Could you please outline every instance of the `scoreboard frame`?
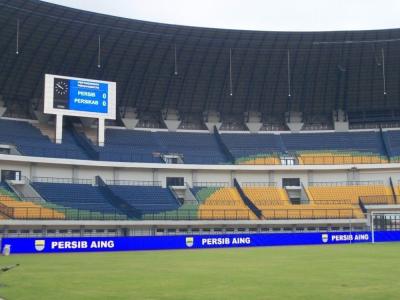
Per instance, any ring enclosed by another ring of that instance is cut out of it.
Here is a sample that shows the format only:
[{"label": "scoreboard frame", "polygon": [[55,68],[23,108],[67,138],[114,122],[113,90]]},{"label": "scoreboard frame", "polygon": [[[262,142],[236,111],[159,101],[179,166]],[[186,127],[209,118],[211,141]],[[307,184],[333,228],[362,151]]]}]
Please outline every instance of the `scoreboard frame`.
[{"label": "scoreboard frame", "polygon": [[[72,116],[94,118],[109,119],[116,120],[116,83],[114,82],[83,78],[49,74],[45,74],[44,95],[44,114],[50,114]],[[100,85],[107,85],[108,89],[107,96],[107,112],[97,112],[82,110],[69,109],[68,107],[64,108],[57,108],[54,104],[55,84],[55,80],[76,81],[81,81],[93,83],[96,83]]]}]

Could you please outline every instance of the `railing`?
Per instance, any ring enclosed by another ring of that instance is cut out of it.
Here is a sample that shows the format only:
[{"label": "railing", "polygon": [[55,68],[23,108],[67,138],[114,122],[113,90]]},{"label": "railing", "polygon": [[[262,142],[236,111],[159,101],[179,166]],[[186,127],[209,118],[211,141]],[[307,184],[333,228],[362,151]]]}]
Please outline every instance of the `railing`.
[{"label": "railing", "polygon": [[234,164],[247,165],[281,165],[283,160],[287,162],[285,165],[290,165],[289,162],[292,162],[293,165],[330,165],[353,164],[385,164],[389,163],[387,156],[372,156],[368,155],[364,156],[360,155],[359,156],[343,155],[328,155],[324,156],[316,155],[315,156],[309,155],[295,155],[291,156],[287,156],[283,157],[277,156],[264,156],[256,157],[258,156],[250,157],[247,159],[236,159]]},{"label": "railing", "polygon": [[22,199],[17,195],[4,195],[0,194],[0,202],[6,203],[6,201],[12,201],[25,202],[44,203],[45,203],[43,199],[39,197],[23,197],[23,199]]},{"label": "railing", "polygon": [[277,183],[275,182],[243,182],[239,184],[243,187],[276,187]]},{"label": "railing", "polygon": [[381,180],[375,180],[373,181],[352,181],[332,182],[311,182],[307,185],[312,186],[356,186],[375,185],[384,185],[384,182]]},{"label": "railing", "polygon": [[[128,162],[159,163],[165,163],[162,158],[163,155],[170,155],[170,153],[155,152],[151,153],[145,153],[125,152],[116,150],[115,147],[119,147],[117,144],[107,144],[108,147],[115,148],[105,151],[106,148],[98,147],[93,151],[98,151],[98,156],[96,155],[89,158],[87,152],[73,148],[64,144],[48,147],[28,145],[23,145],[12,141],[3,143],[15,147],[22,155],[42,157],[49,157],[71,159],[84,159],[82,160],[93,159],[103,161]],[[288,161],[293,161],[293,164],[314,165],[329,165],[352,164],[377,164],[400,163],[400,158],[393,157],[390,162],[386,156],[380,155],[363,154],[357,155],[336,154],[328,155],[313,155],[306,152],[303,155],[298,153],[289,154],[285,153],[268,153],[264,156],[253,155],[246,152],[242,155],[235,153],[234,164],[247,165],[281,165],[281,160],[287,158]],[[232,162],[226,161],[222,161],[222,158],[215,157],[211,155],[195,155],[185,158],[184,154],[179,154],[183,159],[183,164],[205,164],[232,165]],[[121,143],[120,147],[128,147]],[[32,144],[37,140],[32,139]],[[232,152],[238,149],[231,149]]]},{"label": "railing", "polygon": [[0,213],[1,213],[6,216],[11,217],[13,216],[12,213],[13,212],[11,208],[0,202]]},{"label": "railing", "polygon": [[292,219],[351,219],[360,217],[356,214],[357,209],[324,209],[284,209],[266,210],[262,210],[262,214],[264,219],[279,219],[283,220]]},{"label": "railing", "polygon": [[147,154],[139,153],[129,152],[108,151],[100,150],[99,153],[99,160],[104,161],[126,162],[130,162],[157,163],[164,163],[161,157],[161,153],[145,153]]},{"label": "railing", "polygon": [[84,210],[60,207],[56,208],[36,207],[21,206],[15,207],[8,207],[2,203],[0,203],[0,212],[12,219],[35,220],[124,220],[128,219],[126,215],[122,214],[117,210],[108,210],[107,212],[103,212],[92,210]]},{"label": "railing", "polygon": [[[125,152],[113,151],[109,148],[107,151],[100,149],[99,152],[99,160],[104,161],[128,162],[147,163],[165,163],[163,156],[173,155],[178,155],[166,152],[141,153],[129,152]],[[178,156],[183,160],[183,164],[208,164],[227,165],[231,165],[231,162],[223,161],[222,158],[214,157],[212,154],[208,155],[192,155],[189,157],[183,154],[179,154]]]},{"label": "railing", "polygon": [[385,213],[387,214],[375,214],[373,215],[373,219],[374,229],[377,230],[391,231],[394,230],[400,230],[400,217],[399,213],[395,214]]},{"label": "railing", "polygon": [[387,156],[356,155],[352,156],[353,155],[340,155],[322,156],[314,155],[316,156],[308,155],[298,155],[299,164],[308,165],[329,165],[352,164],[384,164],[389,163]]},{"label": "railing", "polygon": [[257,219],[251,211],[247,209],[216,209],[186,210],[180,209],[175,211],[153,212],[144,212],[143,215],[142,220],[246,220]]},{"label": "railing", "polygon": [[[141,211],[141,215],[137,217],[129,217],[117,210],[98,211],[94,210],[85,210],[62,207],[55,208],[35,207],[8,207],[0,202],[0,212],[12,219],[27,220],[129,220],[135,221],[146,220],[257,220],[258,218],[248,209],[185,209],[157,212],[159,211]],[[347,219],[360,218],[360,214],[356,214],[357,209],[296,209],[279,209],[261,210],[261,214],[260,219],[269,220],[311,219]]]},{"label": "railing", "polygon": [[361,202],[365,205],[384,205],[397,204],[397,197],[393,195],[372,195],[370,196],[362,196],[359,198]]},{"label": "railing", "polygon": [[87,155],[82,149],[82,151],[72,148],[68,148],[68,146],[63,145],[59,145],[60,148],[51,147],[51,148],[47,147],[26,145],[17,145],[16,148],[22,155],[42,157],[52,157],[56,158],[75,159],[85,159],[83,160],[89,159],[85,156]]},{"label": "railing", "polygon": [[343,199],[339,200],[315,200],[311,201],[315,204],[320,205],[353,205],[351,200],[347,199]]},{"label": "railing", "polygon": [[281,160],[279,156],[266,156],[258,157],[254,156],[256,157],[250,157],[247,159],[235,159],[235,164],[242,165],[281,165]]},{"label": "railing", "polygon": [[228,182],[193,182],[193,187],[231,187],[232,185]]},{"label": "railing", "polygon": [[162,186],[161,181],[145,181],[127,180],[104,180],[107,185],[115,185],[134,186]]},{"label": "railing", "polygon": [[32,177],[30,180],[30,182],[37,183],[54,183],[73,184],[86,184],[93,185],[94,183],[94,179],[90,179],[70,178],[66,178],[46,177]]}]

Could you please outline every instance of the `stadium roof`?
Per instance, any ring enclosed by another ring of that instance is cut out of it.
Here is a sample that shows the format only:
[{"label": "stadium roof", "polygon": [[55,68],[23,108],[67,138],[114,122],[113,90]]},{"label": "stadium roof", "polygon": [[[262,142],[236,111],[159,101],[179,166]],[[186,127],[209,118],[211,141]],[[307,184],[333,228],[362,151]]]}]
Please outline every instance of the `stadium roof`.
[{"label": "stadium roof", "polygon": [[387,111],[400,108],[400,46],[400,29],[359,31],[323,32],[270,32],[214,29],[172,25],[126,19],[73,9],[35,0],[0,0],[0,93],[7,104],[11,114],[20,115],[28,114],[31,107],[40,105],[43,92],[44,73],[117,81],[117,99],[120,108],[133,107],[141,111],[159,111],[163,109],[173,108],[185,113],[198,113],[215,110],[225,114],[240,114],[247,111],[257,111],[267,115],[282,116],[287,111],[299,111],[307,115],[330,114],[332,110],[340,109],[359,112],[372,111]]}]

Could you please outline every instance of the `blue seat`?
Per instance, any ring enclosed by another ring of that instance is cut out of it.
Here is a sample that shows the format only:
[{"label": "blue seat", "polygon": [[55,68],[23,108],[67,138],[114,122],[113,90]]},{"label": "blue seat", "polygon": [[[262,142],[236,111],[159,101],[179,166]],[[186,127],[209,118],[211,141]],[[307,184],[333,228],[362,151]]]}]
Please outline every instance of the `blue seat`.
[{"label": "blue seat", "polygon": [[94,146],[99,153],[99,160],[140,162],[155,163],[162,163],[161,155],[174,153],[180,155],[183,159],[184,163],[193,164],[215,164],[226,163],[227,160],[220,148],[214,136],[209,133],[188,133],[156,132],[132,130],[106,129],[106,142],[104,147],[98,147]]},{"label": "blue seat", "polygon": [[281,153],[285,151],[283,146],[279,135],[271,134],[221,134],[222,139],[236,160],[237,159],[253,156],[262,155],[271,155],[277,153]]},{"label": "blue seat", "polygon": [[68,129],[64,129],[63,136],[63,140],[62,144],[55,144],[46,136],[42,135],[39,129],[38,129],[28,122],[11,120],[0,119],[0,143],[15,145],[17,149],[22,155],[60,158],[83,159],[88,159],[88,157],[84,150],[77,144]]},{"label": "blue seat", "polygon": [[58,183],[54,183],[32,182],[32,185],[37,192],[48,202],[64,207],[82,210],[95,211],[106,214],[113,214],[117,212],[116,208],[106,199],[96,186],[94,186],[87,184],[76,184]]},{"label": "blue seat", "polygon": [[283,141],[288,151],[296,152],[299,151],[339,151],[367,153],[379,155],[385,155],[384,145],[383,144],[379,132],[367,131],[369,132],[346,132],[324,133],[306,133],[284,134],[281,135]]},{"label": "blue seat", "polygon": [[180,204],[169,189],[156,186],[137,186],[115,185],[109,185],[109,187],[113,193],[115,195],[123,200],[133,207],[145,213],[157,213],[159,212],[175,210],[179,208]]},{"label": "blue seat", "polygon": [[388,149],[389,155],[390,157],[398,159],[400,158],[400,131],[396,130],[394,131],[390,131],[384,132],[384,138]]}]

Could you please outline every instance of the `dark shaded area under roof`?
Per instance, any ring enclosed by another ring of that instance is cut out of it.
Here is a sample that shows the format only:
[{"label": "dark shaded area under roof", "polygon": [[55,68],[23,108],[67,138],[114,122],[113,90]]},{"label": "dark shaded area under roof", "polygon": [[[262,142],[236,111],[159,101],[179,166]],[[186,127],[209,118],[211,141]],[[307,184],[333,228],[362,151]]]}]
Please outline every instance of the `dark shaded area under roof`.
[{"label": "dark shaded area under roof", "polygon": [[[0,94],[8,107],[8,114],[18,116],[29,116],[31,109],[39,108],[42,102],[44,74],[48,73],[105,80],[116,81],[118,106],[124,115],[125,107],[134,107],[141,111],[159,111],[163,109],[176,109],[183,113],[199,113],[215,110],[225,114],[241,114],[247,111],[258,111],[268,116],[283,116],[286,111],[301,111],[307,116],[330,113],[337,109],[358,113],[373,111],[389,112],[400,109],[400,29],[338,32],[270,32],[215,29],[170,25],[121,18],[77,10],[35,0],[0,0]],[[19,26],[18,37],[18,55],[16,55],[17,43],[17,26]]]}]

